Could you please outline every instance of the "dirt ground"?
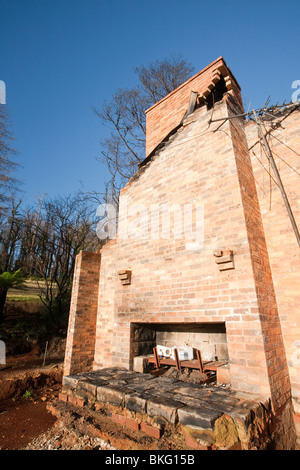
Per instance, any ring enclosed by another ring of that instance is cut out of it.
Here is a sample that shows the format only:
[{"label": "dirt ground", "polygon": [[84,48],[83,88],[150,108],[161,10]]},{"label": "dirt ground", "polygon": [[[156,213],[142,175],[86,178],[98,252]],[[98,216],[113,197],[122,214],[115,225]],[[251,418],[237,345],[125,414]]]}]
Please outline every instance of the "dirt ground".
[{"label": "dirt ground", "polygon": [[[68,420],[61,421],[48,411],[48,404],[57,403],[58,395],[62,387],[61,380],[63,363],[52,363],[42,367],[36,367],[38,361],[29,355],[11,359],[7,369],[0,370],[0,450],[87,450],[106,450],[123,449],[125,444],[130,448],[134,447],[138,449],[153,448],[152,438],[143,437],[136,442],[136,438],[129,435],[109,420],[101,420],[101,436],[94,436],[85,429],[85,424],[78,420],[80,425],[77,430],[76,419],[71,414]],[[90,419],[84,422],[89,425]],[[23,365],[17,367],[18,362]]]},{"label": "dirt ground", "polygon": [[41,364],[41,360],[32,356],[28,355],[8,359],[6,366],[0,370],[0,450],[17,450],[22,449],[35,438],[52,427],[56,421],[55,417],[47,410],[47,404],[56,399],[61,388],[61,379],[62,363],[45,364],[45,367],[37,367]]},{"label": "dirt ground", "polygon": [[21,397],[14,402],[10,399],[1,402],[0,415],[0,450],[19,450],[23,448],[35,438],[53,426],[56,420],[46,409],[46,403],[37,397],[28,399],[28,398]]},{"label": "dirt ground", "polygon": [[7,364],[0,369],[0,450],[16,451],[21,450],[109,450],[114,449],[111,445],[100,438],[77,432],[60,421],[47,409],[48,405],[57,401],[58,395],[62,387],[62,373],[63,363],[61,358],[49,357],[43,368],[41,358],[32,353],[8,358]]},{"label": "dirt ground", "polygon": [[[12,301],[8,300],[5,312],[5,318],[0,329],[0,339],[5,342],[6,352],[6,364],[0,366],[0,450],[17,450],[22,449],[36,437],[52,428],[56,421],[53,415],[47,411],[47,404],[56,399],[61,388],[62,366],[64,357],[65,341],[65,336],[44,338],[40,332],[43,325],[40,314],[41,304],[36,301]],[[35,295],[31,288],[25,295]],[[25,294],[19,291],[13,294]]]},{"label": "dirt ground", "polygon": [[[71,429],[66,429],[48,409],[52,402],[56,402],[62,386],[62,372],[66,340],[66,330],[58,331],[57,335],[44,336],[43,322],[40,313],[41,304],[34,301],[8,301],[6,307],[5,319],[0,328],[0,339],[5,342],[6,350],[6,365],[0,364],[0,450],[100,450],[109,448],[108,444],[99,439],[86,435],[79,435]],[[35,294],[32,289],[25,294]]]}]

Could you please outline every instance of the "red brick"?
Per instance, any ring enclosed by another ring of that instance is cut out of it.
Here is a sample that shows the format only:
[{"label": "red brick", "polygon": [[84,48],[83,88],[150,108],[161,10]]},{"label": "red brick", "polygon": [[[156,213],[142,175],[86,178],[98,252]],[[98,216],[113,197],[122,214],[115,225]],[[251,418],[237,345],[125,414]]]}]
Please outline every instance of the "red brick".
[{"label": "red brick", "polygon": [[64,393],[60,392],[58,397],[60,401],[67,402],[68,400],[68,395]]},{"label": "red brick", "polygon": [[[76,257],[76,261],[73,279],[72,298],[70,309],[68,332],[64,368],[64,375],[68,375],[84,371],[92,366],[94,355],[94,348],[96,332],[96,323],[98,296],[98,290],[100,266],[100,254],[81,251]],[[84,341],[81,339],[81,330],[84,330]]]},{"label": "red brick", "polygon": [[77,398],[76,401],[76,406],[81,407],[81,408],[84,407],[85,403],[85,400],[83,399]]},{"label": "red brick", "polygon": [[140,428],[140,424],[136,421],[126,417],[125,421],[125,425],[129,428],[135,431],[138,431]]},{"label": "red brick", "polygon": [[197,450],[208,450],[211,449],[207,446],[202,445],[198,443],[196,439],[194,439],[190,436],[187,435],[185,441],[186,439],[186,444],[189,448]]},{"label": "red brick", "polygon": [[68,398],[68,402],[74,406],[77,406],[77,398],[71,395],[69,395]]},{"label": "red brick", "polygon": [[[225,62],[223,58],[220,58],[195,75],[166,97],[161,100],[146,111],[146,156],[167,136],[169,132],[173,130],[180,122],[186,111],[187,106],[189,102],[191,91],[197,91],[201,93],[205,92],[211,83],[214,75],[214,71],[218,69],[222,69],[224,74],[224,68]],[[239,101],[240,100],[238,84],[235,95]],[[233,80],[235,80],[229,71],[228,72]]]},{"label": "red brick", "polygon": [[125,416],[117,414],[112,414],[111,418],[114,422],[123,426],[125,425],[125,420],[126,420]]},{"label": "red brick", "polygon": [[145,422],[142,422],[140,426],[142,431],[149,436],[154,438],[159,440],[162,435],[162,430],[158,428],[152,426]]}]

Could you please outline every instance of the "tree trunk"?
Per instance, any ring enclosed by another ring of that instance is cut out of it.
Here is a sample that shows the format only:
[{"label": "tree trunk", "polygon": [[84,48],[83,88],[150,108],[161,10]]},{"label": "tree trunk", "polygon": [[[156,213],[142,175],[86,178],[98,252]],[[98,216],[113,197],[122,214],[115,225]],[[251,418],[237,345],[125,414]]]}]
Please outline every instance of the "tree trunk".
[{"label": "tree trunk", "polygon": [[6,289],[1,289],[0,292],[0,325],[3,322],[4,318],[4,309],[6,301],[7,294],[8,290]]}]

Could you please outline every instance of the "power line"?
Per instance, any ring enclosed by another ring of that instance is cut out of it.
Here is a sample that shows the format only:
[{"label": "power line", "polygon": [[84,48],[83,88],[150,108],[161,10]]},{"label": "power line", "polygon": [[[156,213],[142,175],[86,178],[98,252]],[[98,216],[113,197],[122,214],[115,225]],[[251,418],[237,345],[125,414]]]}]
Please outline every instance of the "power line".
[{"label": "power line", "polygon": [[[271,129],[265,134],[262,128],[262,124],[265,121],[270,121],[279,117],[284,113],[284,119],[296,109],[300,107],[300,103],[293,103],[278,105],[267,107],[269,100],[267,100],[264,107],[258,110],[253,110],[249,112],[229,116],[208,121],[209,126],[213,122],[217,122],[224,121],[221,125],[228,120],[241,117],[250,119],[255,121],[262,139],[266,154],[271,167],[272,168],[276,178],[276,183],[279,188],[283,198],[285,206],[293,228],[299,246],[300,248],[300,234],[292,211],[278,170],[270,148],[265,135],[269,134],[274,129]],[[269,171],[266,170],[271,178],[273,179]],[[286,109],[290,110],[288,114],[286,114]]]},{"label": "power line", "polygon": [[271,150],[267,141],[264,133],[259,119],[254,109],[253,111],[254,119],[256,123],[262,138],[266,152],[268,158],[274,173],[280,190],[291,222],[299,247],[300,245],[300,235],[295,221],[294,216],[289,203],[280,175],[273,157]]}]

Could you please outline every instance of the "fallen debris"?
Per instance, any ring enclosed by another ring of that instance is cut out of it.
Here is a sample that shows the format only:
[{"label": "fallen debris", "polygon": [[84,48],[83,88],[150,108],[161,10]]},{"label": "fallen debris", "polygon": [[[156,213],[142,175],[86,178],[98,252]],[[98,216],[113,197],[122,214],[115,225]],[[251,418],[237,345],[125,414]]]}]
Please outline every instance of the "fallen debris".
[{"label": "fallen debris", "polygon": [[58,423],[48,431],[39,436],[27,445],[24,450],[114,450],[116,449],[100,438],[91,436],[86,434],[82,435],[72,429],[70,430],[65,428],[62,422],[58,421]]}]

